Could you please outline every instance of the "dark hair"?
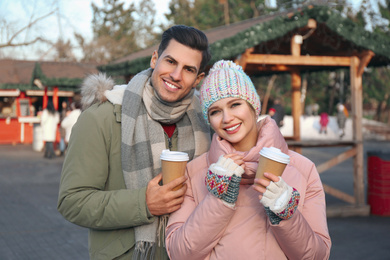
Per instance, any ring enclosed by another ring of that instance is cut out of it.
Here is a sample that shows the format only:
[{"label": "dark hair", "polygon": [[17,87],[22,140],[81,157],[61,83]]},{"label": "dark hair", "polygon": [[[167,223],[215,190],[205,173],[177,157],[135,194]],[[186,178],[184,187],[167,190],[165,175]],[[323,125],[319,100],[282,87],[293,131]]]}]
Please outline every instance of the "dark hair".
[{"label": "dark hair", "polygon": [[50,114],[54,114],[56,110],[55,109],[52,99],[48,99],[47,107],[46,108]]},{"label": "dark hair", "polygon": [[81,107],[81,102],[77,101],[76,101],[71,104],[72,110],[75,109],[81,109],[82,105]]},{"label": "dark hair", "polygon": [[193,49],[198,50],[202,52],[202,59],[199,70],[199,73],[203,72],[211,58],[209,47],[208,40],[205,34],[201,31],[193,27],[182,25],[176,25],[164,31],[158,50],[159,58],[169,44],[170,40],[173,39],[180,43]]}]

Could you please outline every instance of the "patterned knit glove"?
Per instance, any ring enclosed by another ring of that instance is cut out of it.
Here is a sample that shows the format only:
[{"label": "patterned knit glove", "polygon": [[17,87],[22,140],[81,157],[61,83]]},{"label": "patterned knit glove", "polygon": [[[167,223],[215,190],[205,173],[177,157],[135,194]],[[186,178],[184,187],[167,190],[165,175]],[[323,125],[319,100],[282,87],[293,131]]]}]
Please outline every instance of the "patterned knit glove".
[{"label": "patterned knit glove", "polygon": [[243,168],[235,163],[232,159],[220,156],[217,162],[211,165],[205,179],[205,183],[209,191],[216,197],[221,199],[226,202],[234,205],[237,199],[239,190],[239,185],[241,180],[241,176],[244,172]]},{"label": "patterned knit glove", "polygon": [[280,176],[280,180],[277,182],[272,182],[267,187],[267,189],[260,201],[264,206],[272,224],[279,224],[280,221],[288,219],[292,217],[299,203],[300,195],[298,191],[294,188],[290,187]]}]

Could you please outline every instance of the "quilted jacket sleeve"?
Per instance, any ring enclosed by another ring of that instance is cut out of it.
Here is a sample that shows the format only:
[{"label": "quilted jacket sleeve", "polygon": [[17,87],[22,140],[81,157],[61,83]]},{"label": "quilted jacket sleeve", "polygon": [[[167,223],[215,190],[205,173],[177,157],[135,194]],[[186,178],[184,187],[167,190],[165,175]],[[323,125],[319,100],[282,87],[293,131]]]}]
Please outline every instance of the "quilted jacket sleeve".
[{"label": "quilted jacket sleeve", "polygon": [[111,103],[106,102],[101,105],[94,105],[80,115],[78,122],[74,126],[67,153],[62,170],[58,203],[58,210],[68,221],[81,226],[98,230],[109,230],[133,227],[154,221],[148,210],[146,204],[145,192],[146,188],[131,190],[126,189],[123,178],[120,155],[120,123],[116,122]]},{"label": "quilted jacket sleeve", "polygon": [[294,214],[292,218],[288,220],[281,221],[279,225],[271,225],[273,232],[281,248],[289,259],[329,259],[331,243],[327,225],[325,199],[325,195],[319,175],[314,164],[307,159],[300,156],[299,160],[295,165],[298,171],[302,172],[305,177],[307,182],[305,191],[299,191],[304,194],[304,199],[300,201],[303,203]]},{"label": "quilted jacket sleeve", "polygon": [[213,196],[209,193],[197,206],[192,193],[191,182],[190,177],[187,182],[188,187],[186,196],[184,202],[179,210],[175,212],[170,216],[167,228],[166,239],[167,252],[171,259],[205,259],[211,252],[222,236],[227,225],[236,210],[224,204],[223,201]]}]

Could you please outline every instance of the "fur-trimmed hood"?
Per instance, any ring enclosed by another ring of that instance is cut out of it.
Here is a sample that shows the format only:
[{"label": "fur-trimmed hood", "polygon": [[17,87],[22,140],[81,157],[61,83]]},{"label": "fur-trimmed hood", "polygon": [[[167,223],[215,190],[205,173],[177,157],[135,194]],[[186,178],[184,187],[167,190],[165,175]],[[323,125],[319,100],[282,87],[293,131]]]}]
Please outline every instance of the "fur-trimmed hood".
[{"label": "fur-trimmed hood", "polygon": [[82,106],[82,110],[86,110],[89,107],[96,103],[102,103],[108,100],[112,103],[121,105],[123,97],[124,92],[127,85],[116,85],[111,77],[107,77],[103,72],[98,74],[93,74],[88,76],[83,82],[81,88],[81,93],[82,97],[81,102]]}]

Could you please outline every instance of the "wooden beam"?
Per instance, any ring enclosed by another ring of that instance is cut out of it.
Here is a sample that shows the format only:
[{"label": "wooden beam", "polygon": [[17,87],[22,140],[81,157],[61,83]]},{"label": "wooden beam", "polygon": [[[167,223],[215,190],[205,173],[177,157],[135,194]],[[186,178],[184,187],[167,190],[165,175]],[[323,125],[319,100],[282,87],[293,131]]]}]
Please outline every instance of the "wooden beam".
[{"label": "wooden beam", "polygon": [[358,72],[360,64],[360,60],[356,57],[351,57],[350,73],[351,83],[352,109],[353,130],[354,140],[357,144],[356,145],[357,152],[354,161],[354,192],[357,204],[362,206],[365,202],[364,183],[364,169],[363,160],[364,160],[362,124],[363,107],[362,82],[362,74],[359,74]]},{"label": "wooden beam", "polygon": [[[296,141],[300,141],[301,139],[300,132],[300,128],[301,106],[301,101],[300,103],[301,95],[300,96],[301,79],[300,72],[297,70],[293,70],[291,73],[292,95],[292,106],[293,128],[293,132],[294,140]],[[302,149],[298,148],[300,152],[300,150]]]},{"label": "wooden beam", "polygon": [[346,160],[356,155],[357,151],[356,148],[352,148],[348,150],[331,159],[326,162],[321,164],[322,165],[317,166],[317,170],[319,173],[320,174],[325,171]]},{"label": "wooden beam", "polygon": [[356,202],[356,201],[355,197],[352,196],[335,188],[329,186],[325,184],[323,184],[324,191],[328,194],[333,196],[341,200],[342,200],[351,204],[355,204]]},{"label": "wooden beam", "polygon": [[[299,69],[296,68],[291,71],[292,99],[292,106],[293,128],[293,132],[294,140],[299,141],[301,140],[300,131],[300,118],[302,109],[301,108],[301,90],[300,92],[301,86],[301,77]],[[296,58],[300,57],[301,49],[302,37],[298,35],[294,35],[291,40],[290,46],[291,48],[291,54],[292,54],[291,58]],[[301,148],[296,148],[295,151],[301,154]]]},{"label": "wooden beam", "polygon": [[[273,65],[269,65],[265,66],[266,65],[260,65],[256,66],[256,70],[259,71],[267,71],[267,72],[271,71],[284,72],[291,71],[292,67],[290,66],[274,64]],[[251,68],[253,66],[252,64]]]},{"label": "wooden beam", "polygon": [[335,206],[327,207],[326,212],[327,217],[342,217],[361,216],[369,216],[370,214],[370,206],[368,205],[356,206],[352,205],[354,206]]},{"label": "wooden beam", "polygon": [[268,65],[278,65],[276,64],[299,66],[328,66],[345,67],[349,67],[351,63],[351,57],[325,56],[298,56],[284,55],[262,54],[253,54],[253,53],[246,58],[246,62],[249,64]]},{"label": "wooden beam", "polygon": [[291,39],[291,55],[295,57],[300,56],[301,54],[301,45],[303,40],[301,35],[294,35]]},{"label": "wooden beam", "polygon": [[361,58],[360,57],[360,62],[357,71],[357,75],[362,76],[363,73],[365,68],[366,68],[373,56],[375,56],[375,53],[370,50],[366,50],[368,51],[363,52],[363,54]]},{"label": "wooden beam", "polygon": [[245,72],[246,69],[248,56],[249,57],[254,54],[251,53],[254,51],[254,47],[252,47],[247,49],[246,49],[244,53],[237,59],[234,62],[242,67]]}]

